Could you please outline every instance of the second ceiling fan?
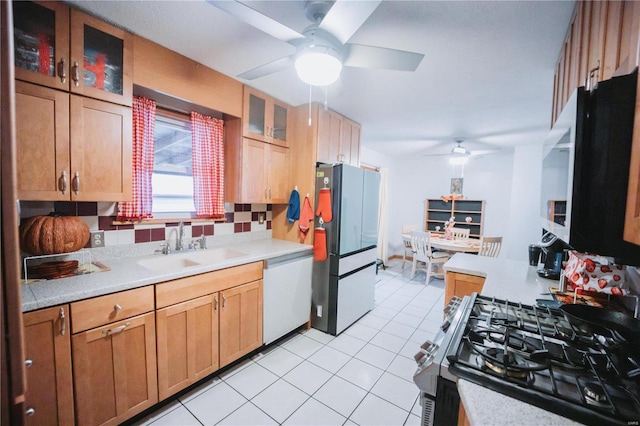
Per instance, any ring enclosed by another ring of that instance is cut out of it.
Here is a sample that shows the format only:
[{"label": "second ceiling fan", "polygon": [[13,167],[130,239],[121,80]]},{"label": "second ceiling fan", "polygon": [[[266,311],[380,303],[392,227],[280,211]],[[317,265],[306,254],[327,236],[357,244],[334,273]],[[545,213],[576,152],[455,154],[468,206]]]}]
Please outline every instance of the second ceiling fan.
[{"label": "second ceiling fan", "polygon": [[342,66],[407,71],[415,71],[423,59],[424,54],[375,46],[350,43],[347,42],[379,5],[382,1],[352,1],[344,0],[328,1],[310,0],[305,3],[305,17],[312,23],[300,33],[238,1],[206,0],[211,4],[235,17],[276,38],[293,45],[297,53],[260,66],[238,75],[239,78],[251,80],[274,73],[295,65],[298,75],[305,83],[318,86],[323,86],[333,83],[339,76]]}]

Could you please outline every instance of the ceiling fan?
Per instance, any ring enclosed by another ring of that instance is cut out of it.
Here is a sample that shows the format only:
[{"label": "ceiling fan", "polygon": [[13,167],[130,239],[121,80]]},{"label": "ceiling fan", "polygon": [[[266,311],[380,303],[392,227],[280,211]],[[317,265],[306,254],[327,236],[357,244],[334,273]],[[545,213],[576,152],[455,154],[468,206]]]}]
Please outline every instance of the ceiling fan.
[{"label": "ceiling fan", "polygon": [[494,149],[490,149],[470,150],[462,145],[465,139],[461,138],[457,138],[453,140],[457,145],[451,149],[450,153],[423,154],[423,156],[445,156],[449,157],[450,163],[453,164],[465,164],[470,157],[475,156],[480,156],[484,155],[498,152],[500,150]]},{"label": "ceiling fan", "polygon": [[415,71],[425,54],[393,49],[351,43],[347,42],[379,5],[381,0],[363,1],[335,0],[337,1],[310,0],[305,3],[305,17],[312,23],[300,33],[276,21],[239,1],[207,0],[212,5],[272,36],[296,47],[296,53],[263,65],[238,75],[242,79],[253,80],[282,70],[294,64],[299,78],[307,84],[319,86],[325,86],[337,80],[343,66],[408,71]]}]

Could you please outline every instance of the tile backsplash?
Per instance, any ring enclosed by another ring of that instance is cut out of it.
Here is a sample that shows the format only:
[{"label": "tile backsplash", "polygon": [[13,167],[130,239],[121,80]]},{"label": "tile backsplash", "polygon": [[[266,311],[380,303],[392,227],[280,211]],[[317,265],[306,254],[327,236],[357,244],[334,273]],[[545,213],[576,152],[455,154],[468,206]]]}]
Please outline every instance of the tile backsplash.
[{"label": "tile backsplash", "polygon": [[[104,231],[104,243],[106,247],[113,246],[165,241],[176,241],[179,221],[152,224],[140,223],[120,225],[114,225],[117,211],[117,203],[107,202],[60,202],[20,201],[20,213],[21,219],[39,215],[46,215],[52,212],[67,216],[77,216],[87,224],[91,232],[96,231]],[[216,236],[263,231],[271,229],[272,210],[270,204],[235,204],[225,203],[225,222],[217,221],[193,221],[188,218],[183,219],[184,223],[184,241],[201,236]]]}]

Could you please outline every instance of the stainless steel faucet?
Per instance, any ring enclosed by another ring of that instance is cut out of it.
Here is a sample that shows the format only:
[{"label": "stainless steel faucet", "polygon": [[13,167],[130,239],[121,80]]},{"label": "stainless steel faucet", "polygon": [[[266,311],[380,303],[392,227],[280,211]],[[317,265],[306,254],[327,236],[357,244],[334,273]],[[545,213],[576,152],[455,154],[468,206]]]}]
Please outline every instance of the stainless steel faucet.
[{"label": "stainless steel faucet", "polygon": [[176,251],[180,251],[183,250],[183,246],[184,228],[184,223],[183,219],[180,219],[179,226],[178,235],[179,233],[176,243]]}]

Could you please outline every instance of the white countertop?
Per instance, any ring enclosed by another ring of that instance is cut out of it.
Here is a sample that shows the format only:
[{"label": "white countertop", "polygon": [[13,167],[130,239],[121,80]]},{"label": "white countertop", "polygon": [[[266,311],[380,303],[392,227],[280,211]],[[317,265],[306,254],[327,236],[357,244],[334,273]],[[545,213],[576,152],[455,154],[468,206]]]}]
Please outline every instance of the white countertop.
[{"label": "white countertop", "polygon": [[[536,299],[550,297],[541,293],[548,293],[549,286],[558,286],[556,281],[539,277],[536,273],[536,267],[530,266],[527,262],[485,257],[460,253],[453,256],[444,266],[444,270],[478,276],[486,278],[481,294],[487,296],[533,305]],[[578,425],[579,423],[511,397],[460,378],[456,384],[468,418],[471,425],[550,425]]]},{"label": "white countertop", "polygon": [[135,288],[143,286],[249,263],[298,253],[311,255],[313,247],[309,245],[268,238],[235,243],[225,246],[210,247],[211,251],[222,247],[245,253],[246,255],[212,263],[178,269],[174,272],[155,272],[145,268],[137,263],[140,259],[163,256],[162,254],[138,257],[130,257],[105,261],[110,270],[54,280],[40,281],[22,285],[22,308],[24,312]]}]

